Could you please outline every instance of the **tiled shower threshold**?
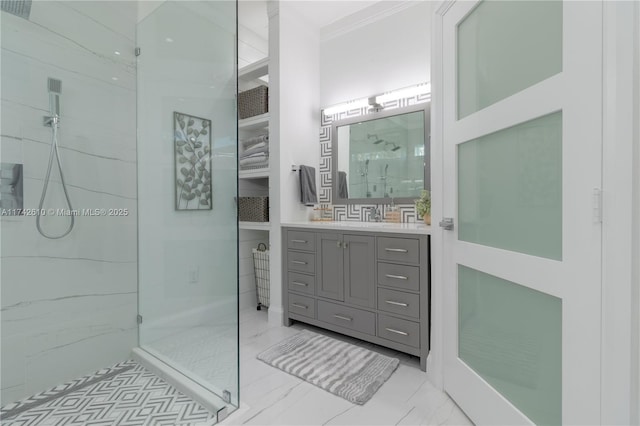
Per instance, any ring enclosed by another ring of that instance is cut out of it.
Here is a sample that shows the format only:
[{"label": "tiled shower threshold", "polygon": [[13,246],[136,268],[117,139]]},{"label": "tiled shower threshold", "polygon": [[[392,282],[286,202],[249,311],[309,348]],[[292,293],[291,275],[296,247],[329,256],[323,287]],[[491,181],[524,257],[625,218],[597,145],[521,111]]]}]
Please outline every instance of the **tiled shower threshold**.
[{"label": "tiled shower threshold", "polygon": [[50,424],[109,426],[138,425],[212,425],[216,423],[216,414],[208,410],[201,404],[181,392],[162,378],[148,370],[136,361],[129,360],[55,387],[49,390],[0,408],[0,419],[3,426],[30,426]]}]

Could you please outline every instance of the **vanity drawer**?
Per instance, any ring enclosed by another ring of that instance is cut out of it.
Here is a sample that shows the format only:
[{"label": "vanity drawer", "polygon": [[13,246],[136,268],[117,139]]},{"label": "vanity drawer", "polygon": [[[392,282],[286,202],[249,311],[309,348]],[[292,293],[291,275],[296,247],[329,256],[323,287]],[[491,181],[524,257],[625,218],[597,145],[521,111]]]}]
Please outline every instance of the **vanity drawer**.
[{"label": "vanity drawer", "polygon": [[381,237],[377,237],[377,255],[379,260],[396,261],[406,263],[418,264],[420,260],[419,245],[419,239]]},{"label": "vanity drawer", "polygon": [[315,318],[316,309],[315,308],[315,299],[291,293],[288,293],[288,309],[290,313],[293,313],[311,318]]},{"label": "vanity drawer", "polygon": [[378,337],[410,346],[418,348],[420,345],[420,327],[419,323],[392,317],[381,314],[378,314]]},{"label": "vanity drawer", "polygon": [[400,238],[378,237],[378,259],[383,260],[389,260],[393,262],[413,263],[417,264],[420,263],[420,241],[412,238]]},{"label": "vanity drawer", "polygon": [[315,276],[310,275],[306,275],[294,272],[288,272],[288,286],[289,290],[313,295],[315,292]]},{"label": "vanity drawer", "polygon": [[313,274],[315,271],[315,254],[311,253],[305,253],[292,251],[288,251],[287,259],[288,267],[288,271],[294,271]]},{"label": "vanity drawer", "polygon": [[420,316],[420,298],[419,294],[402,292],[400,291],[382,288],[378,288],[378,309],[384,311],[403,315],[413,317],[418,319]]},{"label": "vanity drawer", "polygon": [[310,251],[315,252],[315,233],[311,232],[299,231],[288,231],[287,236],[287,247],[290,249]]},{"label": "vanity drawer", "polygon": [[378,262],[377,267],[378,285],[388,286],[406,290],[416,291],[420,291],[420,271],[419,267],[387,263],[382,262]]},{"label": "vanity drawer", "polygon": [[318,300],[318,320],[352,330],[371,335],[375,335],[375,314],[371,312]]}]

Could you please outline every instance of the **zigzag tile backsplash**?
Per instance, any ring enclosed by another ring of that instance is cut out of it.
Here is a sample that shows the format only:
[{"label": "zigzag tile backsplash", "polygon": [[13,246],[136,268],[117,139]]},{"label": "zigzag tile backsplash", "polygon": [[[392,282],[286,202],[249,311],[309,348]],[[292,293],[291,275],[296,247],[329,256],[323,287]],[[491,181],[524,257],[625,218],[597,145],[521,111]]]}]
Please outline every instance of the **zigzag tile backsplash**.
[{"label": "zigzag tile backsplash", "polygon": [[[331,175],[332,165],[332,153],[331,126],[334,121],[343,119],[369,115],[368,107],[364,107],[326,116],[323,109],[321,113],[320,144],[320,177],[319,200],[320,204],[330,204],[332,199]],[[351,204],[347,205],[333,205],[333,220],[346,221],[362,221],[367,219],[367,210],[372,207],[378,207],[384,216],[390,205],[378,204]],[[428,102],[430,101],[430,93],[396,100],[383,103],[385,111]],[[401,211],[401,222],[414,222],[418,219],[414,204],[397,204],[396,206]]]}]

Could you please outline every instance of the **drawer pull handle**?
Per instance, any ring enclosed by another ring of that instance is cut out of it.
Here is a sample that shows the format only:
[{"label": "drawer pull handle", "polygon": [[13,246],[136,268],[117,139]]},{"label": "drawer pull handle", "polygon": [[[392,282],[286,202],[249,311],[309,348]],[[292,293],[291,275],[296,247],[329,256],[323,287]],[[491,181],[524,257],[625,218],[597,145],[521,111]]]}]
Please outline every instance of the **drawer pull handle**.
[{"label": "drawer pull handle", "polygon": [[387,305],[388,304],[395,305],[397,306],[408,307],[408,304],[406,303],[399,302],[388,300],[386,300]]},{"label": "drawer pull handle", "polygon": [[386,251],[390,252],[407,253],[408,253],[408,251],[407,249],[389,248],[385,248]]},{"label": "drawer pull handle", "polygon": [[299,282],[295,281],[292,281],[292,284],[296,285],[301,286],[307,287],[309,285],[306,283]]},{"label": "drawer pull handle", "polygon": [[338,315],[336,314],[332,316],[336,318],[342,320],[351,322],[353,319],[349,317]]},{"label": "drawer pull handle", "polygon": [[388,278],[404,280],[408,280],[408,278],[407,276],[397,275],[390,274],[386,274],[384,275]]},{"label": "drawer pull handle", "polygon": [[398,334],[405,336],[408,336],[409,334],[405,332],[389,328],[384,328],[388,331],[393,333]]},{"label": "drawer pull handle", "polygon": [[308,309],[308,306],[300,304],[294,303],[292,303],[292,306],[297,307],[303,309]]},{"label": "drawer pull handle", "polygon": [[307,262],[295,260],[292,260],[292,263],[297,264],[303,265],[307,265]]},{"label": "drawer pull handle", "polygon": [[306,244],[307,242],[306,240],[294,239],[290,241],[294,242],[292,243],[297,243]]}]

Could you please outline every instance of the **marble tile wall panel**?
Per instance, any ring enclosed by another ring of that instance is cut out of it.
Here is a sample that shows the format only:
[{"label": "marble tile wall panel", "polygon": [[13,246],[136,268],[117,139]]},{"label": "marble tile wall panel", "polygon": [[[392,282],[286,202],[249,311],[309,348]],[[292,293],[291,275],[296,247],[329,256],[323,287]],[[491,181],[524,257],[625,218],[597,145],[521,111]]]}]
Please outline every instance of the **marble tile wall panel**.
[{"label": "marble tile wall panel", "polygon": [[[2,381],[2,405],[125,359],[137,342],[137,236],[136,129],[135,2],[61,2],[34,1],[29,21],[3,12],[1,16],[2,91],[1,108],[2,120],[0,153],[4,161],[24,162],[25,208],[36,208],[40,198],[51,142],[51,129],[42,126],[42,116],[48,113],[47,77],[62,80],[60,154],[73,207],[79,209],[128,209],[128,216],[77,217],[75,227],[70,235],[60,240],[47,240],[37,233],[33,216],[1,217],[2,267],[1,271]],[[45,207],[65,208],[58,174],[54,171]],[[64,229],[69,217],[43,218],[42,224],[50,232]]]}]

